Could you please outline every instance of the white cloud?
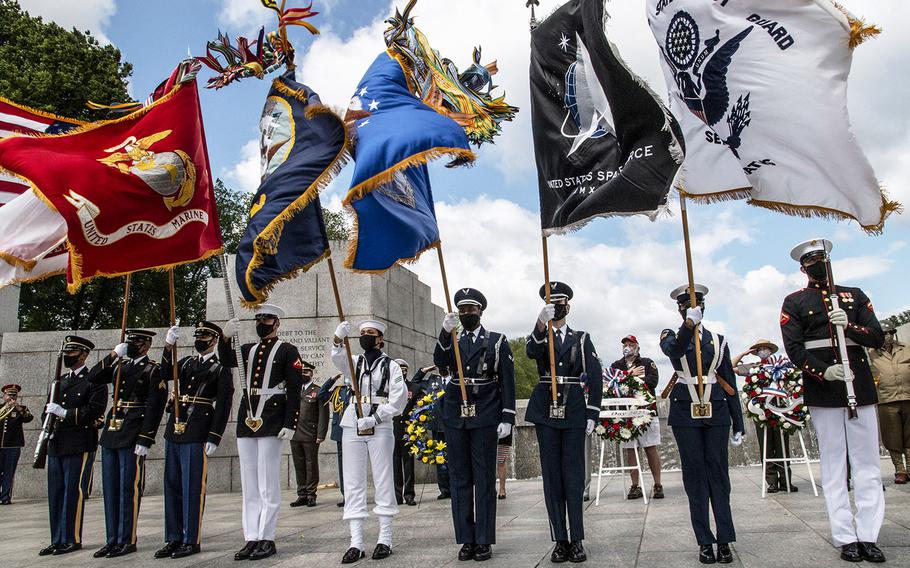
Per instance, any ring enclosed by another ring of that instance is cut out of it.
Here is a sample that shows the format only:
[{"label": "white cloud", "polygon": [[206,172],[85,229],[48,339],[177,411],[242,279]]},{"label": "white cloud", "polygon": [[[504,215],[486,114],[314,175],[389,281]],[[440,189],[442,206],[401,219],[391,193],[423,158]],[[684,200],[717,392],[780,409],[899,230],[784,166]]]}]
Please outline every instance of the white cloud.
[{"label": "white cloud", "polygon": [[241,155],[240,161],[234,165],[228,173],[228,176],[236,182],[236,187],[241,190],[252,193],[256,191],[260,183],[261,175],[259,139],[253,139],[244,144],[240,151]]},{"label": "white cloud", "polygon": [[217,15],[218,24],[229,30],[244,34],[250,35],[261,27],[270,25],[276,28],[276,13],[263,7],[260,2],[247,0],[224,0]]},{"label": "white cloud", "polygon": [[71,2],[61,2],[57,0],[19,0],[20,6],[32,16],[40,16],[46,21],[51,21],[66,29],[76,28],[81,31],[89,31],[103,45],[111,42],[103,31],[110,23],[111,18],[116,12],[115,0],[82,0]]}]

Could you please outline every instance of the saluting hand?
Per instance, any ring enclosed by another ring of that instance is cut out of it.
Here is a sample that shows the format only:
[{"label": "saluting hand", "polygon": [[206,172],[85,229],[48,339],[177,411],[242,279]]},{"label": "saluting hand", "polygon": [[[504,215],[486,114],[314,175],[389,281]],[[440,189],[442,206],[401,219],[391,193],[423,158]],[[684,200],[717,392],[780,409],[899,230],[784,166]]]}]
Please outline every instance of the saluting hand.
[{"label": "saluting hand", "polygon": [[641,377],[645,375],[645,370],[643,366],[636,366],[638,367],[634,367],[631,371],[631,374],[636,377]]}]

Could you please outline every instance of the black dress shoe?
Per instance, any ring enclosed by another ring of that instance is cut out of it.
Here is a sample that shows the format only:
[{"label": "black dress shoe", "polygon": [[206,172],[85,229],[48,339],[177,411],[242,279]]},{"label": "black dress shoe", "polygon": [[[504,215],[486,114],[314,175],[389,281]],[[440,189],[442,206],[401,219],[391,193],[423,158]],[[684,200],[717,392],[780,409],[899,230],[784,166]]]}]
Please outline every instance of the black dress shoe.
[{"label": "black dress shoe", "polygon": [[558,540],[551,554],[551,562],[556,563],[562,563],[568,561],[568,542],[566,541]]},{"label": "black dress shoe", "polygon": [[704,564],[712,564],[716,563],[716,559],[713,546],[709,544],[710,545],[700,545],[699,550],[699,561]]},{"label": "black dress shoe", "polygon": [[260,560],[275,555],[277,552],[274,541],[268,540],[261,540],[249,556],[249,560]]},{"label": "black dress shoe", "polygon": [[882,551],[877,547],[875,543],[863,542],[859,543],[859,550],[861,555],[864,560],[875,563],[881,563],[886,561],[885,557]]},{"label": "black dress shoe", "polygon": [[375,548],[372,554],[371,558],[374,560],[379,560],[387,558],[392,554],[391,548],[387,545],[382,543],[378,543]]},{"label": "black dress shoe", "polygon": [[568,560],[573,563],[578,563],[585,562],[587,558],[586,552],[580,540],[571,543],[568,552]]},{"label": "black dress shoe", "polygon": [[716,559],[718,563],[722,563],[724,564],[733,562],[733,556],[729,544],[723,543],[718,543],[717,548],[717,552]]},{"label": "black dress shoe", "polygon": [[93,553],[93,558],[102,558],[107,556],[117,545],[116,543],[108,543],[100,549]]},{"label": "black dress shoe", "polygon": [[470,543],[466,543],[460,548],[458,555],[458,561],[466,561],[474,559],[474,544]]},{"label": "black dress shoe", "polygon": [[39,556],[43,556],[52,555],[56,549],[57,545],[55,544],[50,544],[50,545],[44,548],[39,551]]},{"label": "black dress shoe", "polygon": [[137,551],[137,546],[134,544],[118,544],[108,553],[107,558],[114,558],[124,556],[133,553]]},{"label": "black dress shoe", "polygon": [[770,494],[771,493],[775,493],[779,492],[779,485],[777,484],[772,484],[767,486],[766,492]]},{"label": "black dress shoe", "polygon": [[[782,480],[778,482],[780,492],[787,492],[787,484],[786,480]],[[798,492],[798,488],[791,482],[789,492],[793,493]]]},{"label": "black dress shoe", "polygon": [[447,492],[442,492],[437,496],[437,500],[451,499],[451,494]]},{"label": "black dress shoe", "polygon": [[312,495],[307,498],[307,501],[306,506],[309,507],[314,507],[317,505],[316,496]]},{"label": "black dress shoe", "polygon": [[862,562],[863,557],[860,551],[860,543],[849,543],[851,544],[841,545],[841,559],[850,562]]},{"label": "black dress shoe", "polygon": [[341,501],[336,503],[336,506],[340,508],[345,506],[345,501],[343,500]]},{"label": "black dress shoe", "polygon": [[200,545],[196,544],[182,544],[171,553],[171,558],[177,559],[187,557],[199,553],[201,549]]},{"label": "black dress shoe", "polygon": [[154,553],[154,558],[158,559],[165,558],[169,558],[174,551],[182,544],[178,541],[169,541],[161,548]]},{"label": "black dress shoe", "polygon": [[306,497],[299,497],[294,501],[288,505],[293,508],[304,506],[306,506],[308,502],[308,498]]},{"label": "black dress shoe", "polygon": [[498,499],[500,500],[504,500],[507,498],[506,494],[502,493],[504,494],[498,494]]},{"label": "black dress shoe", "polygon": [[408,506],[416,506],[417,504],[414,498],[415,497],[406,497],[405,500],[405,504]]},{"label": "black dress shoe", "polygon": [[235,553],[234,558],[235,561],[247,560],[256,548],[259,542],[260,541],[246,541],[245,546]]},{"label": "black dress shoe", "polygon": [[83,546],[81,544],[73,543],[67,543],[69,544],[58,545],[54,551],[52,555],[61,555],[66,554],[80,550]]},{"label": "black dress shoe", "polygon": [[365,557],[365,552],[355,547],[352,547],[347,550],[342,559],[342,564],[350,564],[356,562]]},{"label": "black dress shoe", "polygon": [[662,484],[656,483],[653,487],[653,491],[652,498],[657,499],[662,499],[665,497],[663,488]]},{"label": "black dress shoe", "polygon": [[490,545],[486,544],[479,544],[474,546],[474,561],[484,561],[489,560],[492,556],[492,549]]}]

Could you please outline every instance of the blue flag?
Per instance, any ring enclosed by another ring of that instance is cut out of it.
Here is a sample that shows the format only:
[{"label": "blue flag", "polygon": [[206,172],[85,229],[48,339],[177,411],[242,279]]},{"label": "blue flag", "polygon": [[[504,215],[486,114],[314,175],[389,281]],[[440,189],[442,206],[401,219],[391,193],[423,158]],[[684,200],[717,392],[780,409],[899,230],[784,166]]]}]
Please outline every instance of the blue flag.
[{"label": "blue flag", "polygon": [[350,245],[345,267],[362,272],[383,272],[398,263],[415,260],[423,251],[437,244],[439,236],[428,172],[425,164],[430,160],[446,156],[453,158],[455,165],[471,162],[474,158],[464,128],[425,103],[412,93],[400,62],[384,52],[375,59],[358,86],[349,108],[347,118],[355,119],[354,126],[357,140],[354,149],[355,168],[350,189],[343,203],[355,214],[355,234]]},{"label": "blue flag", "polygon": [[329,245],[318,194],[343,166],[348,156],[344,122],[320,102],[318,95],[306,86],[296,82],[291,72],[273,81],[260,121],[260,149],[262,157],[262,182],[254,197],[247,228],[238,247],[236,266],[236,275],[244,306],[250,307],[265,301],[271,288],[278,282],[306,270],[329,254]]}]

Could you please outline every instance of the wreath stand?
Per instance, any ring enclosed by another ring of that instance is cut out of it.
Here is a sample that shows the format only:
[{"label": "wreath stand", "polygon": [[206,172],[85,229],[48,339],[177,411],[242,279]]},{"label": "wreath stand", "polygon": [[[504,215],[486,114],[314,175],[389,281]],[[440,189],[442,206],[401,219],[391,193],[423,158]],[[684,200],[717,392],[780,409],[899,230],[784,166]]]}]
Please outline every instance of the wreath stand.
[{"label": "wreath stand", "polygon": [[[798,457],[794,457],[768,458],[767,454],[768,444],[767,445],[769,427],[765,426],[763,430],[762,474],[761,483],[761,498],[764,499],[767,493],[767,483],[765,483],[765,477],[768,463],[783,463],[785,469],[784,476],[786,484],[787,492],[790,493],[790,475],[786,475],[789,464],[805,464],[813,490],[815,496],[818,497],[818,492],[807,451],[804,442],[801,430],[797,431],[797,434],[802,452],[802,456]],[[786,447],[783,430],[778,428],[781,439],[781,449]]]},{"label": "wreath stand", "polygon": [[[599,506],[602,481],[602,476],[619,473],[623,481],[623,494],[626,494],[626,481],[625,472],[630,471],[637,471],[639,475],[639,484],[643,479],[643,472],[641,466],[640,448],[636,445],[635,449],[636,459],[636,466],[626,466],[624,460],[624,453],[622,450],[620,442],[616,442],[616,451],[619,457],[619,467],[604,467],[604,459],[607,440],[601,438],[600,443],[600,451],[599,466],[597,474],[597,486],[596,491],[595,506]],[[615,411],[608,411],[613,407],[622,407],[627,410],[629,403],[628,399],[619,399],[611,400],[607,399],[602,402],[602,407],[608,410],[601,410],[600,418],[617,418]],[[647,492],[643,491],[644,504],[648,504]]]}]

